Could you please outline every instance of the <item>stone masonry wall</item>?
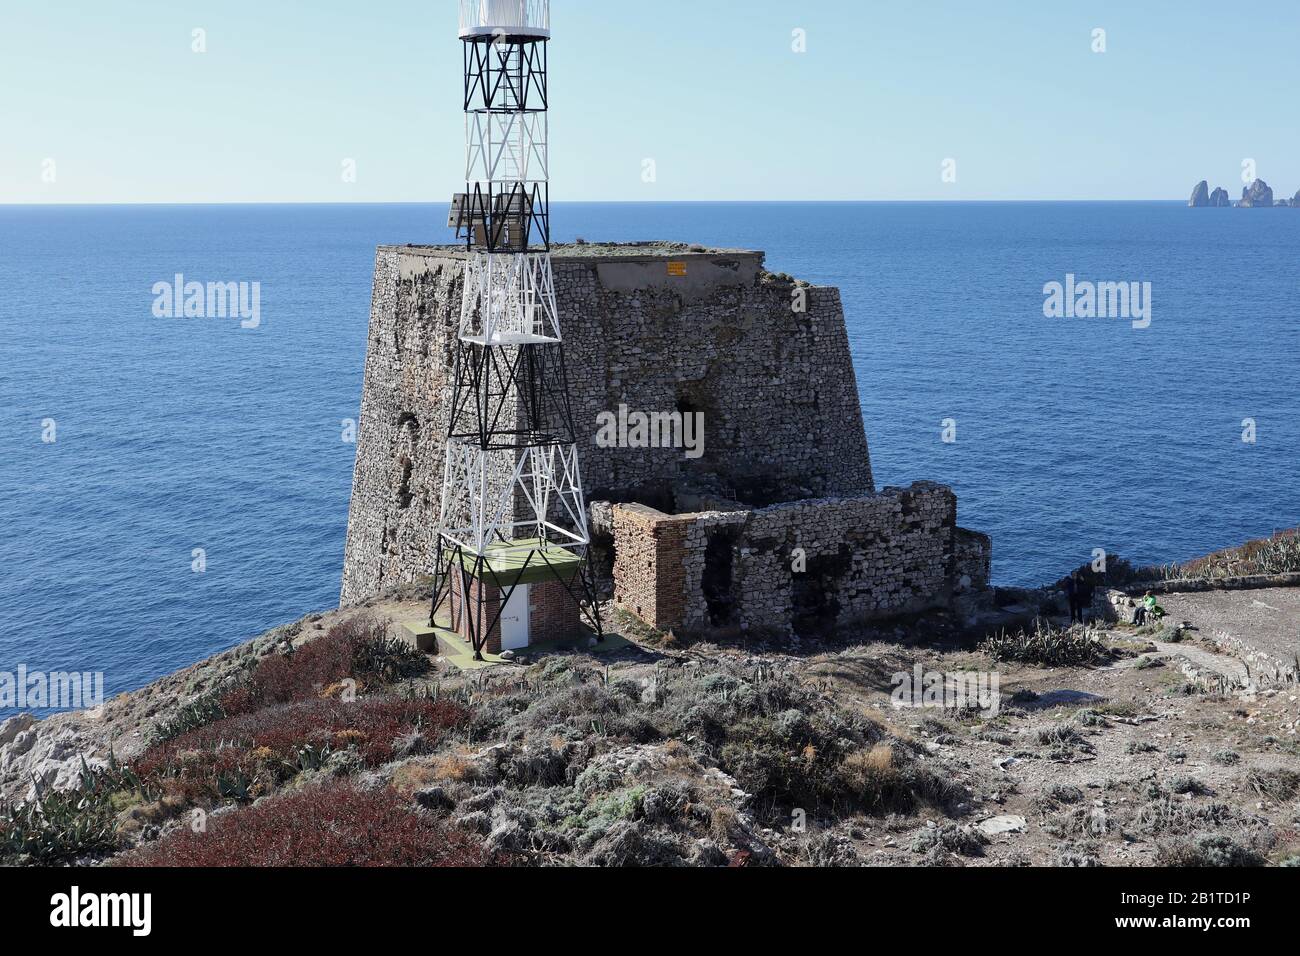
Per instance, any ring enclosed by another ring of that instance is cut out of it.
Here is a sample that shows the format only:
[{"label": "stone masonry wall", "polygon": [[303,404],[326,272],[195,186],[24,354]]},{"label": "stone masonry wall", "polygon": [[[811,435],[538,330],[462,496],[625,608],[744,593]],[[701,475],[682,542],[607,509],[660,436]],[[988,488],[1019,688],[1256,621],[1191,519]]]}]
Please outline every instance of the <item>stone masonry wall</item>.
[{"label": "stone masonry wall", "polygon": [[[755,510],[671,516],[637,506],[615,506],[616,602],[657,627],[702,630],[710,627],[771,628],[803,631],[860,620],[879,620],[948,606],[953,592],[990,552],[977,559],[959,554],[958,537],[974,546],[956,526],[956,499],[950,488],[922,482],[906,490],[891,489],[877,495],[786,503]],[[654,580],[662,591],[679,580],[681,589],[670,597],[660,594],[651,614],[636,610],[635,601],[645,602]],[[795,573],[796,548],[805,554],[804,570]],[[646,573],[644,556],[654,555],[654,574]]]},{"label": "stone masonry wall", "polygon": [[[649,502],[673,510],[675,495],[683,488],[739,499],[753,506],[811,498],[870,495],[874,486],[840,298],[837,289],[800,287],[763,271],[763,254],[651,244],[639,246],[580,246],[555,249],[554,268],[575,419],[580,433],[590,435],[581,448],[584,483],[590,499]],[[446,415],[443,405],[459,315],[463,250],[445,247],[382,247],[377,254],[363,397],[341,596],[343,604],[355,603],[431,571],[444,466]],[[679,449],[597,448],[597,417],[622,405],[640,412],[703,412],[706,454],[693,462]],[[795,311],[796,296],[806,296],[806,312]]]},{"label": "stone masonry wall", "polygon": [[991,581],[992,543],[990,536],[958,527],[954,539],[955,564],[954,571],[954,579],[956,588],[961,591],[983,591],[989,588]]},{"label": "stone masonry wall", "polygon": [[345,549],[342,604],[352,604],[431,571],[443,473],[446,424],[443,396],[453,359],[447,332],[458,320],[461,280],[459,262],[431,260],[425,269],[411,269],[397,249],[381,249],[377,256],[352,495]]}]

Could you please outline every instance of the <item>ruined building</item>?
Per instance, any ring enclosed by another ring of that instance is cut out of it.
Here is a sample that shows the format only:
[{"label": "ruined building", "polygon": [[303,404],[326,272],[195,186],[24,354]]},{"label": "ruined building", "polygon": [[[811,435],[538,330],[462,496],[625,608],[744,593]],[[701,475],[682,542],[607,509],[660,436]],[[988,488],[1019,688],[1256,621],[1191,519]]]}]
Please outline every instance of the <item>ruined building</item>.
[{"label": "ruined building", "polygon": [[[558,311],[562,317],[573,418],[580,433],[582,481],[590,506],[593,541],[603,546],[617,604],[661,630],[764,629],[802,632],[946,607],[957,592],[988,586],[991,547],[987,537],[957,527],[957,500],[950,489],[930,483],[879,491],[875,488],[839,292],[832,288],[810,287],[766,272],[762,252],[651,244],[554,246],[553,265]],[[345,605],[432,574],[447,432],[446,387],[453,370],[467,251],[459,247],[381,247],[377,257],[362,410],[342,591]],[[639,413],[702,423],[702,447],[646,447],[643,433],[596,441],[604,423]]]}]

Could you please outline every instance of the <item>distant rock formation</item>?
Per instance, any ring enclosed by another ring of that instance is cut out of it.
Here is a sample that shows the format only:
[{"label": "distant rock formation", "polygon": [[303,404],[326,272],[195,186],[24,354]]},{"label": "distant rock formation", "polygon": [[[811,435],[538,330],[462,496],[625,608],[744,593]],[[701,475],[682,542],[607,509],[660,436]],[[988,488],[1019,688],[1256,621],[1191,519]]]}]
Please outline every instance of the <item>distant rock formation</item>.
[{"label": "distant rock formation", "polygon": [[1239,204],[1239,208],[1270,208],[1274,206],[1274,192],[1263,179],[1257,179],[1243,190],[1242,198]]},{"label": "distant rock formation", "polygon": [[1241,200],[1234,203],[1225,189],[1219,186],[1210,193],[1207,181],[1203,180],[1194,187],[1188,206],[1195,208],[1221,208],[1233,206],[1240,208],[1300,208],[1300,191],[1292,198],[1275,199],[1273,189],[1262,179],[1257,179],[1244,189]]}]

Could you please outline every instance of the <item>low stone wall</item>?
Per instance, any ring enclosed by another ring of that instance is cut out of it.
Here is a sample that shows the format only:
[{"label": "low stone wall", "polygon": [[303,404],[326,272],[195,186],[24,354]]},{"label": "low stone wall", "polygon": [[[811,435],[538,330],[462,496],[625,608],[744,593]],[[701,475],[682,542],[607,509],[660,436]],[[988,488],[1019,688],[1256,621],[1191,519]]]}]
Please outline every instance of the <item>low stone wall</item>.
[{"label": "low stone wall", "polygon": [[1300,572],[1274,575],[1258,575],[1223,578],[1178,579],[1154,582],[1139,582],[1118,589],[1121,593],[1132,596],[1144,595],[1148,591],[1154,594],[1193,593],[1221,590],[1254,590],[1285,587],[1300,587]]},{"label": "low stone wall", "polygon": [[1093,602],[1091,609],[1094,619],[1108,623],[1131,623],[1136,606],[1136,600],[1123,590],[1098,588],[1094,593]]},{"label": "low stone wall", "polygon": [[1138,582],[1120,588],[1098,589],[1095,594],[1092,610],[1098,618],[1110,623],[1131,623],[1138,600],[1149,591],[1154,595],[1184,594],[1208,592],[1300,587],[1300,572],[1274,575],[1258,575],[1227,578],[1185,579],[1162,581]]},{"label": "low stone wall", "polygon": [[880,620],[950,606],[954,591],[987,587],[991,547],[988,537],[956,528],[956,497],[949,488],[924,482],[907,489],[891,489],[876,495],[791,502],[760,509],[669,516],[640,504],[613,506],[615,601],[656,628],[693,631],[730,627],[812,631],[857,620]]}]

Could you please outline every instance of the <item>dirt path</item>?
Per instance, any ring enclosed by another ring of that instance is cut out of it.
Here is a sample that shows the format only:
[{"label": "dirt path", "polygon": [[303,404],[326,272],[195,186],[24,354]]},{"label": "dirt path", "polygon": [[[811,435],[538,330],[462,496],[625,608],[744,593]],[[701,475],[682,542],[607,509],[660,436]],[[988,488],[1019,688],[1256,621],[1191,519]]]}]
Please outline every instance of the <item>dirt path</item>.
[{"label": "dirt path", "polygon": [[1184,643],[1173,643],[1151,640],[1157,651],[1144,655],[1133,662],[1127,662],[1128,666],[1139,666],[1141,661],[1148,658],[1156,658],[1175,663],[1182,662],[1179,666],[1190,678],[1222,678],[1228,687],[1246,687],[1250,681],[1249,670],[1240,659]]}]

